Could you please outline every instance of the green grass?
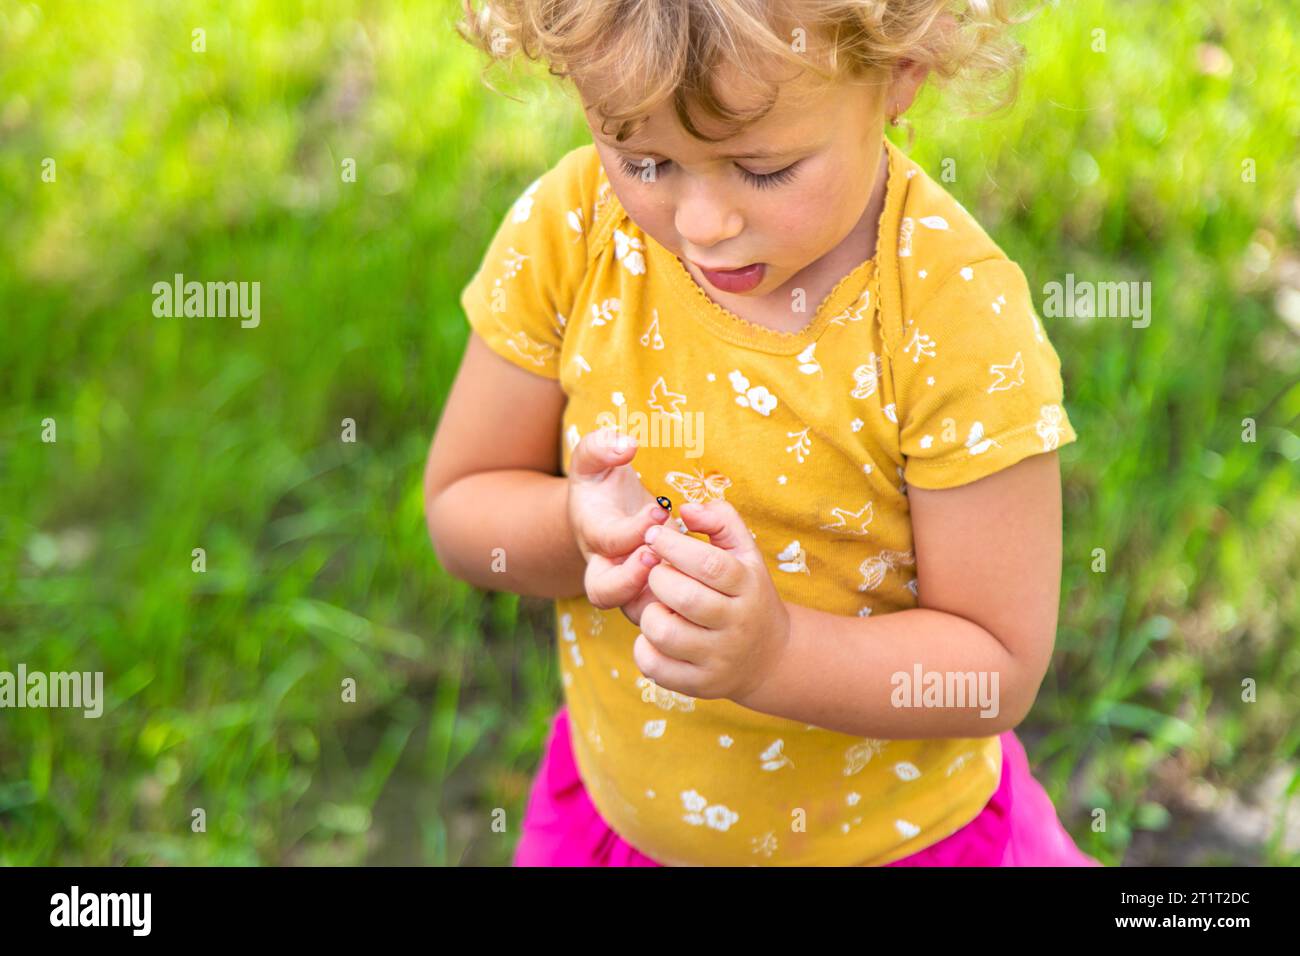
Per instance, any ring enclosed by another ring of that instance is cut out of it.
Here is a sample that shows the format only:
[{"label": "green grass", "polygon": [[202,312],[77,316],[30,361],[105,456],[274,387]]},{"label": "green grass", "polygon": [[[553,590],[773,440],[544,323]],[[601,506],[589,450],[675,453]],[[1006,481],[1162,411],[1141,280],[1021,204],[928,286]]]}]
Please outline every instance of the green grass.
[{"label": "green grass", "polygon": [[[456,299],[510,201],[586,132],[573,100],[537,81],[519,105],[480,87],[478,56],[450,32],[454,3],[340,0],[288,3],[0,3],[0,577],[0,670],[104,670],[108,702],[99,721],[52,709],[0,713],[0,864],[507,863],[548,719],[561,698],[547,604],[472,590],[438,568],[423,525],[421,465],[468,332]],[[1025,270],[1034,289],[1064,277],[1152,282],[1153,322],[1045,320],[1064,367],[1067,405],[1081,440],[1064,448],[1065,554],[1057,654],[1023,734],[1037,771],[1082,847],[1112,865],[1124,860],[1140,835],[1160,851],[1180,841],[1178,800],[1196,786],[1242,792],[1277,768],[1295,774],[1300,647],[1300,328],[1279,316],[1285,261],[1297,261],[1300,113],[1284,64],[1300,61],[1300,13],[1269,4],[1076,3],[1045,10],[1020,35],[1031,54],[1018,104],[992,120],[950,117],[950,99],[928,90],[913,115],[916,158],[936,175],[944,157],[957,162],[951,190]],[[261,327],[230,319],[154,318],[151,286],[180,272],[193,279],[261,281]],[[1227,76],[1199,70],[1198,43],[1221,46],[1233,63]],[[1289,862],[1280,814],[1262,861]],[[207,573],[191,572],[191,549],[206,549]],[[57,421],[57,443],[41,442],[42,419]],[[343,159],[356,159],[358,182],[341,182]],[[342,419],[356,420],[357,442],[340,441]],[[1106,832],[1090,831],[1092,809],[1106,809]],[[206,29],[206,53],[191,51],[193,28]],[[206,810],[206,833],[191,832],[193,808]],[[507,810],[508,832],[491,829],[496,807]],[[341,700],[343,679],[356,680],[356,703]],[[56,160],[56,182],[41,181],[44,158]],[[1106,30],[1107,53],[1090,49],[1097,28]],[[1258,685],[1255,703],[1241,701],[1245,678]],[[1255,161],[1255,182],[1242,182],[1242,159]],[[1256,421],[1256,441],[1242,441],[1244,418]]]}]

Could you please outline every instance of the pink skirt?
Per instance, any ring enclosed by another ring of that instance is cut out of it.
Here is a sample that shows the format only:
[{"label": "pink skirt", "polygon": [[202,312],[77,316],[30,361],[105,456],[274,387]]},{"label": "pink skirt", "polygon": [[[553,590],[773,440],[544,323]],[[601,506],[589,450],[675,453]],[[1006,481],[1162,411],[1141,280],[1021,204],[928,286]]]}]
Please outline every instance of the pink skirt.
[{"label": "pink skirt", "polygon": [[[1025,750],[1012,730],[1000,734],[1003,750],[1002,773],[999,787],[979,815],[967,825],[937,843],[886,866],[1101,866],[1098,861],[1080,851],[1060,822],[1048,795],[1030,773]],[[580,779],[571,748],[567,708],[562,706],[554,717],[547,746],[532,787],[512,865],[518,866],[661,866],[620,838],[596,811]]]}]

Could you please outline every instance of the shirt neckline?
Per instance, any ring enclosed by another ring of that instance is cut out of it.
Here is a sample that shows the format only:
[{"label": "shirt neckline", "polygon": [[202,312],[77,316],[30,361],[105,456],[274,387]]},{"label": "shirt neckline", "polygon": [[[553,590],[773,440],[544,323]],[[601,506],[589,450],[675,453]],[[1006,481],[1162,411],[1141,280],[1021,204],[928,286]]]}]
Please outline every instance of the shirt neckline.
[{"label": "shirt neckline", "polygon": [[[800,352],[819,339],[832,320],[861,295],[861,290],[880,269],[882,263],[894,249],[893,241],[885,232],[886,223],[894,220],[893,209],[903,199],[902,166],[905,158],[887,136],[882,139],[887,153],[886,192],[877,223],[876,254],[861,262],[841,278],[819,304],[810,323],[796,332],[781,331],[746,320],[711,299],[678,258],[639,228],[638,233],[645,243],[647,269],[657,269],[665,274],[678,305],[716,336],[733,344],[773,354],[790,355]],[[611,219],[615,223],[627,217],[620,204]],[[619,203],[611,189],[610,200]]]}]

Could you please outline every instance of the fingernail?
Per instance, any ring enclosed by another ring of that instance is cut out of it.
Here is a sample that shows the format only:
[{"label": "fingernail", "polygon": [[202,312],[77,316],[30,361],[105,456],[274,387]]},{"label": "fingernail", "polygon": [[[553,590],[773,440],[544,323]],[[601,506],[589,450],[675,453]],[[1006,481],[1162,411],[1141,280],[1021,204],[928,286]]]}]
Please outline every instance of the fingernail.
[{"label": "fingernail", "polygon": [[646,530],[645,541],[648,543],[652,543],[661,531],[661,526],[655,525]]},{"label": "fingernail", "polygon": [[614,446],[616,451],[620,453],[633,446],[633,441],[629,436],[623,435],[618,438]]},{"label": "fingernail", "polygon": [[650,551],[642,552],[641,559],[642,563],[647,566],[653,566],[659,562],[659,556]]},{"label": "fingernail", "polygon": [[663,520],[668,516],[668,512],[660,507],[657,506],[651,510],[650,514],[652,518],[658,521]]}]

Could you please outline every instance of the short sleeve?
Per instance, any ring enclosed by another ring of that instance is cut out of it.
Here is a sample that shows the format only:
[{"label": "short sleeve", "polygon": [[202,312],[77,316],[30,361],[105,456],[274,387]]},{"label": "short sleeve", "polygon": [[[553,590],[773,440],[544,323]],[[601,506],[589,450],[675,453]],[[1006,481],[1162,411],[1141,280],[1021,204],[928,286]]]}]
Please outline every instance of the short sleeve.
[{"label": "short sleeve", "polygon": [[591,209],[591,176],[586,150],[580,147],[567,154],[556,165],[532,182],[509,208],[491,240],[478,271],[461,292],[460,303],[471,326],[491,349],[516,365],[547,378],[559,379],[564,328],[587,264],[587,238]]},{"label": "short sleeve", "polygon": [[1078,438],[1065,411],[1059,358],[1036,313],[1024,274],[1016,263],[1000,256],[970,263],[944,276],[933,276],[929,293],[907,319],[893,356],[896,408],[906,483],[925,489],[941,489],[967,484],[1006,468],[1032,455],[1049,452]]}]

